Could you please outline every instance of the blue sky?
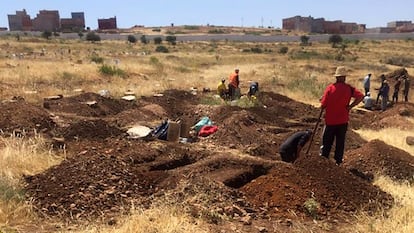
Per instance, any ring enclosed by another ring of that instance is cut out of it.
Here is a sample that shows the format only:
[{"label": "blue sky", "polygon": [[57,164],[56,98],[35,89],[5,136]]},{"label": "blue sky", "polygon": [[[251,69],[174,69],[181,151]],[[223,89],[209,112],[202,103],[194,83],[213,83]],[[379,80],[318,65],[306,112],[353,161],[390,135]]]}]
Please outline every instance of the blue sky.
[{"label": "blue sky", "polygon": [[0,27],[8,27],[7,14],[15,14],[16,10],[26,9],[27,13],[34,19],[39,10],[59,10],[61,18],[70,18],[70,12],[85,11],[86,26],[96,30],[98,18],[104,18],[117,17],[118,27],[123,28],[128,28],[134,25],[155,26],[166,26],[172,23],[176,25],[200,25],[241,26],[266,26],[282,27],[282,19],[297,15],[304,16],[311,16],[315,18],[323,17],[327,20],[341,20],[345,22],[355,22],[361,24],[366,24],[368,28],[383,26],[388,22],[399,20],[409,20],[414,21],[414,1],[410,0],[334,0],[258,0],[237,0],[232,1],[222,0],[207,0],[203,1],[189,0],[182,1],[154,0],[135,1],[131,0],[100,0],[98,5],[98,0],[3,0],[0,9]]}]

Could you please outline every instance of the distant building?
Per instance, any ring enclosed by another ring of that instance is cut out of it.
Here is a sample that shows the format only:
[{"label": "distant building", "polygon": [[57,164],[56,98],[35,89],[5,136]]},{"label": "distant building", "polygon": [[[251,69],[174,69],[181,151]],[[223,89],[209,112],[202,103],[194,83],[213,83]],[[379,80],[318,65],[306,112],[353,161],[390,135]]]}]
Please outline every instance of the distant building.
[{"label": "distant building", "polygon": [[60,19],[59,12],[56,10],[41,10],[33,20],[33,30],[38,31],[59,31],[60,29]]},{"label": "distant building", "polygon": [[321,33],[338,34],[365,33],[365,24],[347,23],[340,21],[342,20],[332,21],[327,21],[323,18],[314,18],[310,16],[308,17],[294,16],[296,17],[287,18],[282,20],[283,25],[283,29],[287,30],[300,31],[308,33]]},{"label": "distant building", "polygon": [[71,32],[75,31],[76,32],[81,31],[85,29],[85,20],[84,13],[82,12],[72,12],[72,18],[62,18],[60,22],[61,24],[61,31],[66,32]]},{"label": "distant building", "polygon": [[23,11],[16,11],[16,14],[14,15],[8,15],[9,29],[11,31],[27,31],[32,30],[32,22],[29,15],[27,14],[25,9],[21,10]]},{"label": "distant building", "polygon": [[396,28],[394,27],[378,27],[374,28],[370,28],[366,30],[366,33],[391,33],[396,32]]},{"label": "distant building", "polygon": [[116,17],[112,17],[114,18],[102,19],[98,19],[98,29],[100,30],[117,29],[117,22]]},{"label": "distant building", "polygon": [[387,23],[387,27],[395,27],[393,28],[409,25],[410,25],[413,23],[410,21],[395,21]]}]

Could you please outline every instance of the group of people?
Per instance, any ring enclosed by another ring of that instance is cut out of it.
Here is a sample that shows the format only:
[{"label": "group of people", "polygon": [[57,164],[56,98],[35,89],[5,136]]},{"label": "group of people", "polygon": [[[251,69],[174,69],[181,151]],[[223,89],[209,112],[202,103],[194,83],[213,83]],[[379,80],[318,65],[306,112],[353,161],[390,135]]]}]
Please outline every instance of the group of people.
[{"label": "group of people", "polygon": [[[226,87],[225,81],[226,83],[226,79],[224,78],[220,81],[217,87],[217,94],[224,100],[234,100],[240,98],[240,90],[239,86],[240,82],[239,75],[239,68],[235,68],[234,72],[229,76],[229,83]],[[255,96],[259,90],[259,86],[258,82],[250,82],[249,90],[248,91],[247,95],[250,99],[250,97],[255,97]]]},{"label": "group of people", "polygon": [[[370,79],[372,75],[370,73],[364,78],[363,83],[365,94],[364,94],[354,87],[346,83],[347,71],[344,66],[338,66],[334,75],[335,82],[327,86],[320,101],[321,105],[321,113],[319,121],[324,111],[325,126],[323,130],[322,139],[319,155],[328,159],[335,140],[334,160],[338,166],[342,164],[345,146],[346,134],[348,129],[349,115],[349,111],[363,101],[365,108],[372,109],[374,101],[370,96]],[[297,132],[290,136],[281,145],[279,149],[281,159],[286,162],[293,162],[299,158],[305,145],[312,137],[315,132],[309,129]],[[226,87],[224,78],[219,84],[217,90],[218,94],[225,100],[229,99],[232,100],[237,98],[237,90],[239,90],[239,70],[237,67],[234,73],[230,74],[228,87]],[[398,102],[398,97],[401,83],[404,87],[403,93],[404,101],[408,102],[408,94],[410,86],[409,79],[405,74],[401,77],[397,77],[394,86],[394,92],[392,98],[392,102]],[[381,74],[381,86],[377,88],[378,92],[376,103],[378,103],[379,97],[381,97],[382,105],[382,110],[386,109],[389,100],[388,99],[390,88],[385,76]],[[254,96],[258,90],[258,82],[252,82],[249,89],[248,96]]]},{"label": "group of people", "polygon": [[[391,103],[397,103],[401,84],[403,84],[404,88],[402,93],[405,102],[408,102],[408,95],[410,87],[410,79],[405,75],[396,77],[395,82],[393,87],[394,91],[392,97]],[[381,84],[379,88],[375,89],[378,90],[378,94],[375,103],[377,105],[381,96],[381,111],[385,111],[389,103],[389,99],[390,87],[388,82],[384,74],[380,75]],[[372,110],[374,106],[374,102],[370,94],[370,86],[371,72],[363,78],[363,84],[365,92],[365,96],[363,100],[364,106],[365,109]]]}]

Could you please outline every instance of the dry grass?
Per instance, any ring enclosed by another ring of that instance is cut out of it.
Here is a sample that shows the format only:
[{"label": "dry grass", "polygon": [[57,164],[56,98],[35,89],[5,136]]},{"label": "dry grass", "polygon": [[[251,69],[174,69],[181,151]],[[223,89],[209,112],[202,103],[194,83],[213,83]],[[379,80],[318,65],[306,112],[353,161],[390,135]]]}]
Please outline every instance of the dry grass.
[{"label": "dry grass", "polygon": [[366,232],[375,233],[409,233],[414,232],[414,187],[407,183],[398,183],[393,181],[387,177],[381,176],[373,183],[393,196],[396,202],[395,206],[390,211],[374,215],[362,214],[357,217],[358,221],[354,225],[343,230],[343,232],[368,233]]},{"label": "dry grass", "polygon": [[[152,208],[144,211],[132,211],[131,215],[122,220],[116,227],[104,227],[100,226],[88,227],[79,231],[74,232],[97,233],[168,233],[191,233],[195,232],[204,233],[210,232],[205,224],[200,221],[189,216],[183,213],[183,211],[174,207],[163,206],[165,207]],[[70,233],[74,231],[66,231]]]},{"label": "dry grass", "polygon": [[46,144],[43,138],[38,136],[29,139],[9,137],[0,137],[0,167],[2,168],[0,172],[0,226],[21,224],[29,222],[33,219],[30,203],[26,202],[21,186],[21,179],[23,175],[32,175],[40,172],[60,162],[62,158],[55,155],[46,148]]},{"label": "dry grass", "polygon": [[[414,56],[413,41],[361,41],[357,44],[349,44],[344,53],[345,61],[332,60],[339,52],[327,43],[314,42],[312,46],[301,47],[298,43],[239,43],[222,41],[179,43],[175,46],[167,46],[171,52],[167,54],[154,53],[155,45],[151,44],[146,45],[138,44],[132,46],[122,41],[105,41],[93,44],[76,40],[47,40],[22,37],[19,43],[12,37],[0,39],[0,99],[7,99],[13,96],[22,96],[30,102],[40,102],[45,96],[58,94],[69,95],[75,94],[74,89],[96,92],[102,89],[107,89],[115,96],[120,96],[128,89],[139,95],[148,95],[172,88],[183,89],[208,87],[214,90],[218,81],[229,76],[235,67],[239,67],[242,92],[247,92],[249,79],[258,81],[262,90],[280,93],[294,99],[317,106],[319,97],[327,83],[333,82],[332,75],[337,65],[346,65],[349,69],[348,82],[362,90],[361,80],[368,72],[373,74],[372,87],[379,86],[377,79],[380,75],[399,67],[384,64],[387,58],[402,54],[407,57]],[[38,137],[27,139],[2,137],[0,141],[0,187],[6,195],[0,197],[0,225],[12,226],[26,223],[32,219],[30,205],[23,203],[19,180],[23,176],[37,173],[60,162],[61,158],[50,152],[42,138]],[[83,232],[208,232],[203,224],[174,207],[165,206],[143,211],[135,211],[116,228],[96,227],[84,229]],[[375,183],[398,199],[400,204],[391,211],[388,218],[381,216],[361,216],[358,224],[352,227],[351,232],[412,232],[412,196],[412,187],[405,184],[395,184],[385,178],[381,178]],[[357,130],[363,137],[369,140],[376,138],[414,154],[413,149],[406,146],[403,140],[410,132],[393,129],[385,129],[379,132],[367,130]],[[126,72],[126,77],[106,76],[99,73],[100,65],[90,61],[93,56],[102,57],[105,64],[114,65]],[[251,53],[241,52],[257,46],[272,52],[262,53]],[[277,53],[282,46],[286,46],[289,50],[287,54]],[[11,55],[20,53],[27,54],[21,59]],[[414,68],[407,68],[410,74],[414,73]],[[47,52],[43,56],[39,55],[43,49]],[[305,226],[303,231],[308,231]]]},{"label": "dry grass", "polygon": [[413,132],[411,131],[407,131],[396,128],[386,128],[379,131],[363,129],[357,130],[355,131],[359,134],[365,139],[369,141],[374,139],[378,139],[383,141],[388,144],[401,149],[408,152],[409,153],[414,156],[414,147],[407,144],[406,143],[406,137],[409,136],[413,136]]}]

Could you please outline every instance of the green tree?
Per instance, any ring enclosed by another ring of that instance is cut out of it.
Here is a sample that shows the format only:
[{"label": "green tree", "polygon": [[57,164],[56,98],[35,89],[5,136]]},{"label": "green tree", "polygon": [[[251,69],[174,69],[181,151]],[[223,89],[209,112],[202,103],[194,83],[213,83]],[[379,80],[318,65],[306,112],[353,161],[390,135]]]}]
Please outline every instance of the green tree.
[{"label": "green tree", "polygon": [[87,32],[86,39],[87,41],[91,41],[93,42],[100,41],[101,39],[99,35],[93,32],[89,32],[88,34]]},{"label": "green tree", "polygon": [[82,32],[81,32],[79,32],[78,35],[81,40],[84,35]]},{"label": "green tree", "polygon": [[140,38],[141,43],[146,44],[148,43],[148,40],[145,35],[142,35]]},{"label": "green tree", "polygon": [[309,45],[309,41],[310,37],[305,35],[302,35],[300,38],[301,41],[301,45]]},{"label": "green tree", "polygon": [[168,36],[167,36],[165,40],[171,44],[174,45],[176,44],[176,36],[170,36],[172,35]]},{"label": "green tree", "polygon": [[134,43],[134,45],[137,41],[136,37],[133,35],[128,35],[127,40],[129,41],[127,42]]},{"label": "green tree", "polygon": [[154,40],[154,44],[161,44],[162,42],[162,38],[160,37],[156,37],[152,40]]},{"label": "green tree", "polygon": [[46,39],[50,39],[51,35],[52,37],[52,32],[48,31],[44,31],[41,36]]},{"label": "green tree", "polygon": [[333,48],[337,47],[338,44],[342,43],[343,39],[340,35],[336,34],[332,35],[329,38],[328,42],[331,43]]}]

